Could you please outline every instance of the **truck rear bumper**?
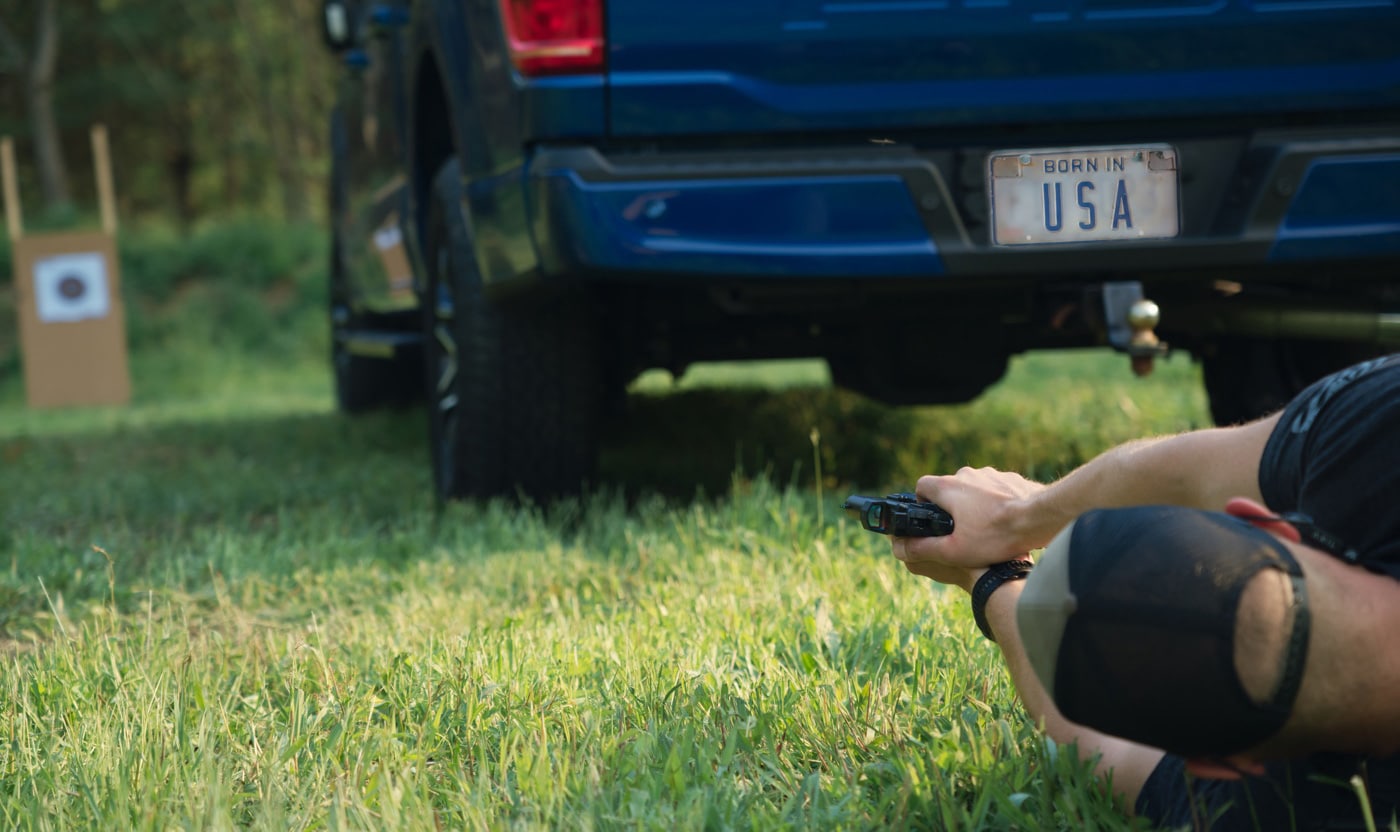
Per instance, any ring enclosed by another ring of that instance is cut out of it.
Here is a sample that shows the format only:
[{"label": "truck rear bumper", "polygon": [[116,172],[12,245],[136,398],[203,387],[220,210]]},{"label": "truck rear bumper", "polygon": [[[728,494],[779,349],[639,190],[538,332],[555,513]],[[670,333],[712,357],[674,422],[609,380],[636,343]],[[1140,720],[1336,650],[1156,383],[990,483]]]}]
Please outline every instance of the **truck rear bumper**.
[{"label": "truck rear bumper", "polygon": [[628,165],[620,167],[592,150],[573,150],[542,153],[533,167],[531,194],[539,208],[535,230],[546,273],[555,274],[584,270],[748,276],[804,276],[869,275],[912,277],[941,274],[945,267],[903,171],[897,166],[863,164],[853,159],[833,159],[825,165],[808,160],[796,165],[779,158],[674,162],[638,169]]},{"label": "truck rear bumper", "polygon": [[[1308,160],[1295,196],[1291,201],[1278,227],[1269,258],[1278,261],[1310,260],[1365,255],[1393,255],[1400,251],[1400,156],[1394,152],[1362,153],[1343,155],[1321,153]],[[1276,183],[1275,187],[1285,186],[1293,179],[1285,178]]]},{"label": "truck rear bumper", "polygon": [[1247,273],[1307,273],[1320,267],[1353,263],[1358,269],[1400,255],[1400,128],[1347,133],[1260,132],[1248,137],[1170,140],[1180,156],[1181,235],[1167,240],[1005,248],[991,245],[983,170],[991,148],[923,151],[907,146],[802,151],[606,156],[590,148],[548,148],[537,152],[527,175],[533,235],[544,277],[595,275],[837,278],[1019,279],[1082,275],[1101,277],[1182,273],[1238,277]]}]

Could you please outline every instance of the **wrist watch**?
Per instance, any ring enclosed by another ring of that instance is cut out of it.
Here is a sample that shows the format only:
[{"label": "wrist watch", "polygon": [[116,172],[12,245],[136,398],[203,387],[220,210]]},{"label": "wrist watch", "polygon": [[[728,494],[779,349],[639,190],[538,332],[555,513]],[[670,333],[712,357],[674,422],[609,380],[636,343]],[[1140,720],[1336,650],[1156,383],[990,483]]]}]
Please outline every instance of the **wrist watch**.
[{"label": "wrist watch", "polygon": [[996,640],[986,619],[985,608],[987,601],[996,590],[1005,583],[1025,578],[1034,566],[1032,560],[1018,559],[992,565],[976,582],[971,593],[971,600],[974,619],[979,629],[988,640],[995,642]]}]

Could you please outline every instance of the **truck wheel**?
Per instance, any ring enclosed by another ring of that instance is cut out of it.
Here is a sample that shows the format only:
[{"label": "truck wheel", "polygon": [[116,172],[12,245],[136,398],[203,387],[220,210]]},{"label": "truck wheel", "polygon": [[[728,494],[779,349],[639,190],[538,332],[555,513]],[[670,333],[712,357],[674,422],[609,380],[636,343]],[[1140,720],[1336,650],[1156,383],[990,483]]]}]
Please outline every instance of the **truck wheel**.
[{"label": "truck wheel", "polygon": [[578,491],[594,471],[601,388],[597,344],[590,313],[587,307],[569,309],[561,303],[512,308],[487,296],[474,253],[472,235],[462,213],[463,190],[459,162],[450,159],[436,175],[426,234],[427,272],[423,302],[431,456],[436,490],[440,498],[481,498],[518,493],[541,500]]},{"label": "truck wheel", "polygon": [[1330,373],[1379,354],[1375,348],[1352,343],[1294,339],[1269,339],[1240,337],[1220,340],[1202,359],[1203,379],[1214,423],[1222,426],[1249,422],[1280,410],[1311,383]]}]

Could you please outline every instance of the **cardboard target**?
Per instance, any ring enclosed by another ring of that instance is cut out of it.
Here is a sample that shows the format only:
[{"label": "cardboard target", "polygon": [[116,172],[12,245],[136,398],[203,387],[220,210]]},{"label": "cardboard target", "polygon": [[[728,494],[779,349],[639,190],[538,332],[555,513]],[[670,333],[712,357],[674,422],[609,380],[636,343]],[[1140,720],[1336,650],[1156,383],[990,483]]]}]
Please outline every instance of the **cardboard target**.
[{"label": "cardboard target", "polygon": [[20,341],[27,401],[31,407],[127,403],[132,395],[116,246],[116,209],[106,129],[98,124],[90,131],[103,232],[99,233],[49,233],[26,236],[23,230],[12,139],[0,136],[0,194],[12,247],[14,284],[18,303]]},{"label": "cardboard target", "polygon": [[124,316],[113,236],[101,233],[67,233],[61,234],[26,235],[13,242],[24,376],[28,403],[34,407],[125,403],[131,399]]}]

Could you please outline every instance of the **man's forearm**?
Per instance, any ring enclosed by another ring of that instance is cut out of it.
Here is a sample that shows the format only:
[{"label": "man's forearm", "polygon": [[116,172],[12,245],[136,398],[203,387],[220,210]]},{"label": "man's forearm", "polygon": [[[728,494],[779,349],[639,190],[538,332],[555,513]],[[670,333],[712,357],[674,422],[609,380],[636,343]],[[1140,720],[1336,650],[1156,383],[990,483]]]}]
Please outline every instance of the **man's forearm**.
[{"label": "man's forearm", "polygon": [[1158,504],[1180,505],[1220,511],[1230,497],[1243,496],[1260,501],[1258,473],[1262,453],[1277,420],[1276,416],[1239,427],[1203,430],[1166,437],[1129,442],[1105,452],[1058,481],[1007,505],[1005,520],[1031,548],[1042,546],[1068,523],[1089,509]]},{"label": "man's forearm", "polygon": [[993,593],[986,606],[987,621],[996,637],[1022,704],[1033,720],[1042,725],[1046,734],[1059,743],[1076,743],[1082,759],[1097,756],[1096,771],[1107,780],[1111,773],[1113,793],[1130,809],[1147,778],[1163,755],[1163,751],[1106,735],[1070,721],[1061,714],[1029,663],[1015,621],[1015,605],[1024,586],[1020,581],[1005,584]]}]

